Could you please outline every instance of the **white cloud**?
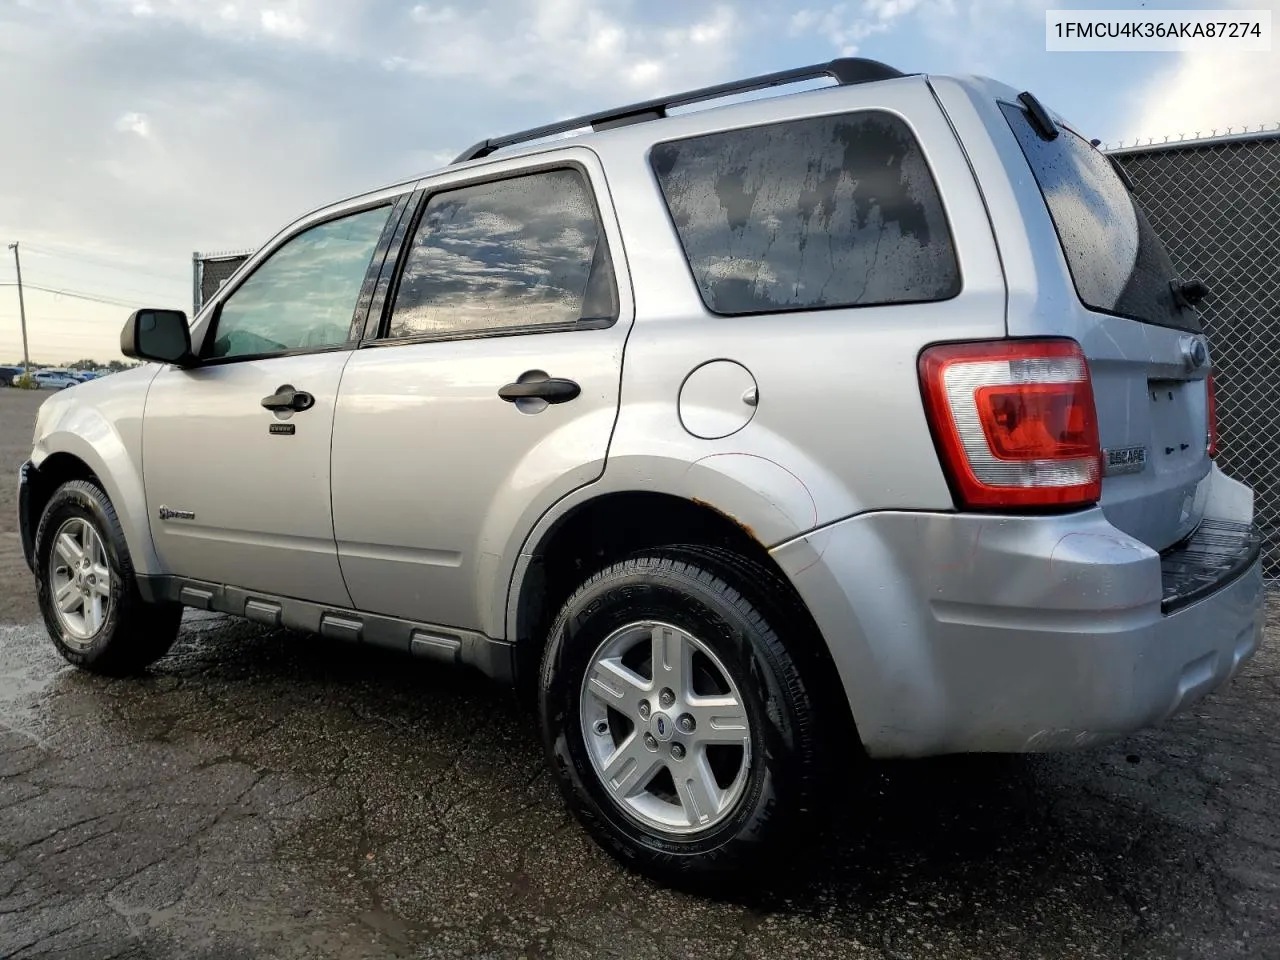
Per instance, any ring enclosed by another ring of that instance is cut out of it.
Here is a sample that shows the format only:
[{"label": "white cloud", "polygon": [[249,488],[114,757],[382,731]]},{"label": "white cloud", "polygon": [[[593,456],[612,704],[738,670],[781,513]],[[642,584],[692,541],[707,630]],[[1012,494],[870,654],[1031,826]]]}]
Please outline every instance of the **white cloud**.
[{"label": "white cloud", "polygon": [[649,83],[661,74],[662,68],[657,61],[648,60],[637,62],[627,69],[627,75],[631,84],[635,86],[642,86]]},{"label": "white cloud", "polygon": [[[546,97],[557,91],[620,91],[650,82],[691,86],[713,76],[719,78],[735,57],[731,42],[743,29],[738,9],[728,2],[701,4],[659,19],[639,0],[492,0],[467,4],[434,0],[401,7],[385,0],[264,0],[254,3],[219,0],[101,0],[98,7],[81,5],[72,0],[48,0],[67,16],[110,30],[121,13],[154,24],[177,24],[218,39],[287,41],[361,61],[435,77],[462,78],[494,88],[515,84],[521,97]],[[895,5],[911,5],[919,0],[869,0],[892,11]],[[652,62],[658,69],[628,69],[627,65]]]},{"label": "white cloud", "polygon": [[788,27],[791,36],[801,36],[812,33],[829,41],[841,56],[853,56],[859,53],[864,41],[876,35],[886,33],[894,27],[896,22],[909,14],[920,4],[920,0],[864,0],[860,3],[840,2],[822,12],[804,8],[790,18]]},{"label": "white cloud", "polygon": [[1245,124],[1256,130],[1259,124],[1275,124],[1280,121],[1280,58],[1268,53],[1234,54],[1182,54],[1175,66],[1154,76],[1135,98],[1125,130],[1127,136],[1208,136],[1214,130],[1222,134],[1231,126],[1238,132]]},{"label": "white cloud", "polygon": [[[1148,137],[1209,136],[1216,129],[1220,135],[1232,127],[1237,132],[1244,126],[1274,125],[1280,122],[1280,51],[1274,50],[1267,52],[1246,52],[1234,54],[1189,52],[1178,55],[1172,66],[1155,74],[1131,100],[1123,130],[1126,137]],[[1280,26],[1280,0],[1235,0],[1231,5],[1246,9],[1271,9],[1273,31]]]},{"label": "white cloud", "polygon": [[263,10],[260,17],[262,27],[267,33],[294,40],[301,39],[307,35],[307,28],[305,23],[296,11],[287,11],[276,9]]},{"label": "white cloud", "polygon": [[1060,4],[1060,0],[966,0],[962,4],[951,0],[861,0],[857,2],[840,2],[824,9],[804,8],[791,16],[787,29],[791,36],[813,35],[825,40],[843,56],[860,54],[867,40],[910,28],[917,29],[933,44],[947,50],[955,61],[967,63],[966,72],[996,72],[989,66],[1014,51],[1025,50],[1029,26],[1034,36],[1034,24],[1045,10]]},{"label": "white cloud", "polygon": [[[695,24],[688,29],[688,39],[696,45],[706,45],[722,43],[729,39],[735,28],[736,23],[731,9],[727,6],[718,6],[709,19]],[[675,41],[677,45],[681,42],[678,33]]]},{"label": "white cloud", "polygon": [[359,5],[339,0],[261,0],[237,3],[226,0],[100,0],[100,8],[84,7],[70,15],[110,25],[114,15],[127,10],[135,19],[182,25],[213,36],[248,38],[265,38],[291,42],[310,40],[318,45],[329,44],[359,15]]},{"label": "white cloud", "polygon": [[457,12],[453,6],[446,6],[438,8],[431,4],[418,4],[410,12],[411,18],[421,24],[437,24],[450,23],[457,19]]},{"label": "white cloud", "polygon": [[542,98],[567,92],[591,92],[601,105],[609,96],[641,96],[722,79],[734,56],[732,41],[742,28],[733,7],[726,3],[693,9],[695,18],[682,23],[656,25],[640,20],[638,2],[608,3],[601,0],[541,0],[527,5],[490,4],[449,7],[421,3],[408,13],[413,26],[398,33],[395,49],[379,57],[388,69],[408,70],[428,77],[463,78],[482,85],[509,89],[513,96]]},{"label": "white cloud", "polygon": [[625,32],[619,25],[610,24],[601,27],[589,40],[593,52],[602,55],[615,55],[623,48],[626,38]]},{"label": "white cloud", "polygon": [[133,133],[145,139],[150,137],[150,124],[146,115],[138,112],[129,112],[118,118],[115,124],[116,131]]},{"label": "white cloud", "polygon": [[908,14],[920,5],[921,0],[865,0],[865,10],[882,22],[892,21]]},{"label": "white cloud", "polygon": [[788,31],[791,36],[798,36],[807,32],[821,20],[821,13],[808,9],[804,9],[793,14],[788,25]]}]

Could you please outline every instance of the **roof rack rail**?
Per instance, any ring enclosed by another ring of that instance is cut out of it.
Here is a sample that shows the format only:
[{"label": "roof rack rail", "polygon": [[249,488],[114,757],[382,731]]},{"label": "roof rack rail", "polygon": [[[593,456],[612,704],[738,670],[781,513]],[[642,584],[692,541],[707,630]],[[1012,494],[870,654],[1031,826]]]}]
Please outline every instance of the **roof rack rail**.
[{"label": "roof rack rail", "polygon": [[616,108],[481,141],[460,154],[452,163],[457,164],[484,157],[506,147],[588,127],[598,131],[666,117],[669,109],[737,94],[824,77],[834,78],[841,86],[903,77],[908,75],[879,61],[862,58],[838,58],[825,63],[762,75],[698,89]]}]

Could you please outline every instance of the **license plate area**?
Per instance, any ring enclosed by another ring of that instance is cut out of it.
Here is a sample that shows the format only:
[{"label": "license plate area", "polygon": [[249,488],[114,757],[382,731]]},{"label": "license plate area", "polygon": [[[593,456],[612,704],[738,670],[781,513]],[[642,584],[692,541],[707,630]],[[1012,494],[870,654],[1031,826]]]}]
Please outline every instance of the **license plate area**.
[{"label": "license plate area", "polygon": [[1175,472],[1197,463],[1204,457],[1206,436],[1201,411],[1202,404],[1196,403],[1192,391],[1204,389],[1202,381],[1150,380],[1147,387],[1150,400],[1151,449],[1150,459],[1157,473]]}]

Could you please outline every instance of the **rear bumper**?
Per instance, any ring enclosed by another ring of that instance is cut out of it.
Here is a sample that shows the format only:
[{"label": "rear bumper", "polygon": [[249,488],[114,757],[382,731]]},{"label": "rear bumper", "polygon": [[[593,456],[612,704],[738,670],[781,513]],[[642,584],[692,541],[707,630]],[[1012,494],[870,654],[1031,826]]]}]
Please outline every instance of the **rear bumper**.
[{"label": "rear bumper", "polygon": [[18,529],[25,559],[32,572],[36,573],[35,550],[34,538],[35,538],[37,518],[32,514],[34,501],[33,490],[37,470],[29,460],[22,464],[19,473],[18,502]]},{"label": "rear bumper", "polygon": [[1167,615],[1214,594],[1257,563],[1261,554],[1262,536],[1256,525],[1206,517],[1187,539],[1161,554],[1162,594],[1161,610]]},{"label": "rear bumper", "polygon": [[[1234,675],[1262,640],[1264,594],[1256,541],[1242,548],[1238,537],[1212,577],[1200,563],[1193,591],[1170,589],[1171,566],[1190,571],[1203,542],[1192,541],[1162,556],[1110,525],[1100,509],[1062,516],[1014,517],[894,512],[861,515],[775,549],[774,554],[812,611],[832,651],[867,751],[874,756],[919,756],[954,752],[1055,750],[1108,741],[1161,720],[1189,706]],[[1214,469],[1207,504],[1210,518],[1241,526],[1251,537],[1252,502],[1247,489]]]}]

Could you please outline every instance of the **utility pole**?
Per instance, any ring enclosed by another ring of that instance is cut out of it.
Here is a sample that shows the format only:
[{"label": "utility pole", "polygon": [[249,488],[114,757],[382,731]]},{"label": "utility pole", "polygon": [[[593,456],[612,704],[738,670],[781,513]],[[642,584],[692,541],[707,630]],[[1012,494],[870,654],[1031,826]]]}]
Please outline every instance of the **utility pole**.
[{"label": "utility pole", "polygon": [[25,312],[18,242],[12,242],[8,246],[14,253],[17,276],[17,286],[19,302],[23,347],[23,355],[24,375],[29,377],[30,371],[27,331],[25,317]]},{"label": "utility pole", "polygon": [[199,312],[201,288],[200,275],[200,253],[196,251],[192,253],[193,283],[193,310],[192,317]]}]

